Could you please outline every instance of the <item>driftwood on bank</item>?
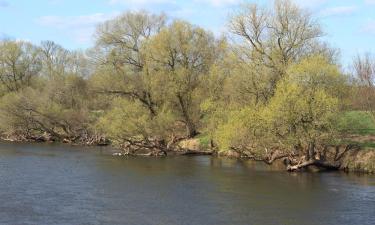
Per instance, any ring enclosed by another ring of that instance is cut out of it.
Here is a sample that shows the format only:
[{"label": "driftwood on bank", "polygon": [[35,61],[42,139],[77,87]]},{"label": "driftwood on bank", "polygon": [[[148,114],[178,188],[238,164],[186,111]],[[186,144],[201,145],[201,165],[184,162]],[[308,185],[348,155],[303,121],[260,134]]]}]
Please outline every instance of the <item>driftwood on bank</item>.
[{"label": "driftwood on bank", "polygon": [[215,153],[215,151],[209,150],[199,150],[201,151],[194,150],[184,149],[186,150],[176,149],[170,149],[170,150],[163,152],[161,152],[157,150],[151,151],[146,152],[148,153],[144,153],[144,151],[136,151],[131,153],[126,151],[124,152],[119,152],[112,154],[115,156],[134,156],[149,157],[158,156],[156,157],[169,156],[177,155],[182,156],[202,156],[207,155],[207,156],[216,154]]},{"label": "driftwood on bank", "polygon": [[114,155],[129,156],[154,156],[159,157],[163,156],[186,155],[196,156],[199,155],[211,155],[215,154],[215,151],[211,149],[194,148],[190,148],[190,147],[183,144],[182,143],[188,140],[195,140],[184,137],[178,137],[180,138],[175,137],[167,143],[165,140],[155,139],[149,139],[137,140],[127,139],[123,140],[122,144],[119,145],[122,152]]},{"label": "driftwood on bank", "polygon": [[315,166],[319,168],[322,168],[330,170],[336,170],[340,169],[341,163],[339,162],[328,162],[330,161],[311,159],[313,160],[305,161],[296,165],[289,165],[287,166],[287,170],[292,172],[293,171],[297,171],[306,168],[310,166]]},{"label": "driftwood on bank", "polygon": [[58,136],[45,132],[39,135],[21,132],[13,132],[15,133],[1,134],[0,136],[0,140],[12,142],[57,142],[66,143],[74,145],[95,146],[105,146],[110,144],[110,140],[104,136],[99,134],[90,134],[86,132],[82,132],[81,134],[68,136],[68,135],[63,136],[61,135]]},{"label": "driftwood on bank", "polygon": [[269,165],[273,163],[278,160],[283,160],[286,167],[286,170],[291,172],[304,170],[309,168],[314,167],[318,169],[331,170],[337,170],[342,169],[342,161],[343,157],[351,151],[360,149],[361,148],[357,145],[348,144],[350,145],[346,145],[328,146],[330,145],[323,146],[319,149],[314,145],[310,145],[307,150],[300,149],[297,151],[283,151],[279,149],[271,150],[267,150],[266,153],[261,154],[254,152],[249,149],[243,148],[230,148],[239,154],[241,158],[245,158],[256,161],[263,162]]},{"label": "driftwood on bank", "polygon": [[345,146],[340,145],[334,146],[325,146],[322,151],[309,157],[307,160],[303,160],[301,161],[297,164],[293,165],[291,164],[287,166],[287,170],[290,171],[296,171],[307,168],[311,166],[328,170],[338,170],[342,168],[342,160],[345,155],[351,151],[358,150],[361,148],[357,145],[350,144]]},{"label": "driftwood on bank", "polygon": [[[287,171],[291,172],[304,170],[313,167],[318,169],[331,170],[345,170],[347,166],[343,165],[343,158],[347,156],[349,152],[360,149],[359,145],[352,145],[324,146],[319,149],[314,145],[311,145],[306,151],[301,150],[297,153],[292,151],[283,151],[279,149],[270,150],[266,150],[266,154],[256,154],[250,150],[245,148],[231,148],[231,150],[237,153],[237,157],[258,161],[271,165],[276,161],[283,161]],[[189,156],[210,155],[216,155],[216,151],[212,149],[190,149],[180,145],[180,143],[187,139],[183,138],[176,138],[168,143],[164,141],[150,139],[138,141],[130,140],[125,140],[121,146],[122,152],[115,153],[116,156],[132,156],[159,157],[181,155]],[[100,135],[90,135],[87,133],[84,135],[67,137],[61,140],[49,134],[45,133],[42,135],[32,135],[16,133],[1,136],[1,140],[16,142],[61,142],[80,145],[110,145],[109,140]]]}]

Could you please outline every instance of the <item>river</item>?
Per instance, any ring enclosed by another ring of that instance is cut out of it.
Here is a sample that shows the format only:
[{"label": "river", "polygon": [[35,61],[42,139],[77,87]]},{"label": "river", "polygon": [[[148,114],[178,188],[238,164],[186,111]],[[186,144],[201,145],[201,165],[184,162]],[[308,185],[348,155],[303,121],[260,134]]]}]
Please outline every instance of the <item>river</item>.
[{"label": "river", "polygon": [[107,224],[154,225],[242,225],[257,224],[261,225],[274,224],[296,225],[307,224],[315,225],[344,224],[375,224],[375,177],[371,175],[336,173],[306,173],[292,174],[282,171],[275,171],[264,165],[257,163],[207,157],[132,158],[113,157],[107,148],[93,147],[73,147],[65,145],[47,144],[20,144],[0,143],[0,224],[21,225],[85,225]]}]

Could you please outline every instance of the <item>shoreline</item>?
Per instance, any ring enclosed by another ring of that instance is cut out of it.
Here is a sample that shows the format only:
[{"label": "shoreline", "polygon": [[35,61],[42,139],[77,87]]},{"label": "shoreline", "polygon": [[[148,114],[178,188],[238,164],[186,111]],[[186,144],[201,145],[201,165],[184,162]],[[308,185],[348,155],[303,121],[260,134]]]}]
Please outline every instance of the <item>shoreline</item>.
[{"label": "shoreline", "polygon": [[[35,144],[40,143],[59,144],[80,147],[109,147],[113,149],[111,155],[115,157],[145,157],[158,158],[176,156],[206,156],[241,160],[246,161],[252,161],[257,162],[257,161],[233,151],[219,152],[212,150],[198,149],[191,149],[168,151],[166,155],[154,155],[148,150],[139,153],[133,154],[126,153],[119,148],[109,143],[105,144],[93,144],[77,143],[36,139],[12,139],[1,137],[0,142],[6,143],[25,144]],[[342,165],[339,169],[334,171],[340,172],[370,174],[375,174],[375,150],[361,149],[360,150],[346,153],[342,160]],[[264,162],[260,162],[272,167],[276,167],[280,168],[280,171],[286,171],[286,167],[282,159],[278,159],[272,164],[268,164]],[[312,166],[302,172],[326,172],[331,170],[323,170]]]}]

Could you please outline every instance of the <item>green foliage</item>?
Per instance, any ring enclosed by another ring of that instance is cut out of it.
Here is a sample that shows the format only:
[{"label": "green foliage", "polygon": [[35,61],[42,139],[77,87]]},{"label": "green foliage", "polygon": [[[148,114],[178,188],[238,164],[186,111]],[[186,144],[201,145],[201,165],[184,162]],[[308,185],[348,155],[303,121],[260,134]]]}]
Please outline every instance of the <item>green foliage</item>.
[{"label": "green foliage", "polygon": [[[201,116],[200,107],[204,93],[202,92],[204,77],[208,75],[211,64],[215,61],[216,42],[212,34],[200,28],[183,21],[176,21],[169,26],[161,30],[160,33],[151,38],[146,47],[147,62],[148,67],[154,75],[151,80],[163,81],[163,86],[169,90],[164,95],[165,104],[185,123],[187,131],[187,136],[194,137],[197,133],[199,122]],[[160,90],[160,85],[156,86]],[[157,85],[162,83],[156,82]]]},{"label": "green foliage", "polygon": [[206,149],[210,148],[211,144],[211,138],[207,135],[200,135],[197,137],[199,141],[199,143],[202,149]]},{"label": "green foliage", "polygon": [[237,42],[217,38],[210,32],[184,21],[176,20],[166,23],[165,15],[156,15],[145,12],[127,12],[98,26],[96,36],[96,46],[85,53],[67,50],[52,42],[43,42],[39,47],[26,42],[0,41],[0,129],[3,134],[20,133],[26,136],[51,136],[55,139],[72,141],[99,133],[120,144],[135,142],[157,142],[164,146],[179,140],[197,137],[202,145],[208,147],[212,140],[222,152],[230,149],[247,150],[261,157],[271,149],[277,149],[290,154],[297,146],[303,149],[312,144],[320,145],[333,141],[339,132],[348,131],[368,135],[375,125],[366,112],[342,111],[349,107],[352,84],[335,61],[335,52],[319,39],[321,32],[319,24],[305,11],[288,0],[277,1],[273,9],[265,9],[250,4],[230,20],[230,29]]},{"label": "green foliage", "polygon": [[38,90],[29,88],[17,93],[10,93],[1,98],[0,103],[0,109],[1,113],[0,120],[0,130],[4,131],[11,134],[16,133],[31,137],[44,135],[46,133],[55,139],[62,140],[76,137],[87,133],[89,128],[89,124],[93,122],[89,120],[88,111],[86,108],[72,104],[76,98],[81,98],[81,96],[76,96],[72,97],[64,94],[69,100],[64,102],[63,99],[47,95],[45,90]]},{"label": "green foliage", "polygon": [[[339,110],[339,97],[332,90],[342,83],[341,75],[336,67],[320,57],[314,56],[292,66],[286,77],[279,82],[276,88],[274,96],[270,99],[268,103],[260,106],[253,105],[248,105],[234,110],[230,110],[226,117],[221,117],[222,121],[218,125],[214,136],[221,149],[224,150],[234,147],[244,150],[249,150],[260,155],[266,152],[265,149],[272,148],[280,148],[286,151],[292,151],[296,145],[306,147],[310,143],[321,144],[333,138],[336,133],[336,129],[334,125],[335,118]],[[212,108],[212,103],[206,102],[205,108]],[[212,115],[218,114],[216,110]],[[319,63],[319,67],[315,66]]]},{"label": "green foliage", "polygon": [[314,90],[318,88],[324,90],[328,94],[343,99],[347,96],[348,89],[346,84],[347,84],[348,77],[343,74],[340,70],[338,65],[332,63],[323,55],[312,55],[302,60],[298,63],[293,65],[288,69],[287,73],[289,76],[289,80],[298,84],[304,87]]},{"label": "green foliage", "polygon": [[245,108],[237,111],[231,111],[226,122],[220,124],[214,134],[214,138],[218,143],[221,150],[224,151],[228,150],[232,147],[240,148],[245,150],[246,148],[251,149],[259,150],[265,137],[264,128],[265,125],[262,119],[262,113],[257,110],[250,107]]},{"label": "green foliage", "polygon": [[4,134],[11,135],[15,134],[26,138],[37,138],[42,136],[47,139],[58,140],[67,140],[72,141],[82,138],[89,138],[91,131],[91,124],[96,121],[94,117],[90,117],[89,106],[91,102],[89,98],[87,81],[85,78],[87,66],[84,56],[74,52],[70,52],[51,42],[44,42],[40,48],[29,43],[8,41],[0,44],[1,51],[0,62],[0,79],[2,87],[6,87],[0,99],[0,131]]},{"label": "green foliage", "polygon": [[284,82],[278,86],[275,96],[271,100],[266,112],[268,120],[270,123],[272,131],[280,142],[289,144],[290,147],[300,144],[307,146],[310,142],[319,143],[323,143],[327,140],[334,137],[334,132],[333,121],[338,111],[338,98],[328,95],[324,90],[311,87],[305,87],[300,84]]},{"label": "green foliage", "polygon": [[149,138],[164,139],[168,139],[172,133],[172,129],[175,119],[171,113],[163,109],[157,116],[150,115],[147,109],[140,103],[120,98],[116,98],[113,103],[113,108],[102,117],[100,119],[97,125],[99,129],[106,133],[110,137],[114,140],[120,143],[129,140],[146,140]]}]

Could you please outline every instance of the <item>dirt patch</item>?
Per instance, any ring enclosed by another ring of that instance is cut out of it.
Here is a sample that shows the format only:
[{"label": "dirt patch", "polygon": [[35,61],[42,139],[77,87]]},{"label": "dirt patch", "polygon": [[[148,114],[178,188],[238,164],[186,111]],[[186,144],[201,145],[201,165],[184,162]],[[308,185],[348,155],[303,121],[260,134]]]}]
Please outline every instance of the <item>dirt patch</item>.
[{"label": "dirt patch", "polygon": [[194,151],[198,151],[202,150],[200,142],[198,139],[189,139],[187,140],[181,141],[179,144],[179,145],[181,148],[190,150]]},{"label": "dirt patch", "polygon": [[350,135],[344,138],[347,140],[349,140],[353,142],[363,143],[366,142],[374,142],[375,144],[375,135]]}]

